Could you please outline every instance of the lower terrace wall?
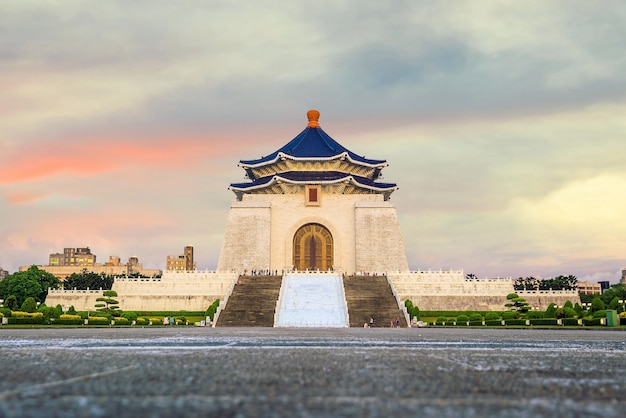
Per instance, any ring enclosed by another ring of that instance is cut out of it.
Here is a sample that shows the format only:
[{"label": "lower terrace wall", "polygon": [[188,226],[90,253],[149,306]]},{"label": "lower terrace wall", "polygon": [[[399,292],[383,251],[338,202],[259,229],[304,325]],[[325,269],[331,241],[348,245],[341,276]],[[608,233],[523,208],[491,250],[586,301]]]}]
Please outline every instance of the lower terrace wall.
[{"label": "lower terrace wall", "polygon": [[513,285],[513,279],[507,278],[483,279],[466,279],[462,270],[449,270],[429,271],[431,270],[400,273],[387,273],[399,298],[403,302],[408,299],[422,310],[450,310],[469,311],[473,310],[488,311],[501,311],[506,309],[504,305],[508,303],[506,296],[511,293],[516,293],[527,301],[533,309],[544,310],[552,303],[562,306],[568,301],[581,303],[577,290],[565,291],[515,291]]},{"label": "lower terrace wall", "polygon": [[[224,300],[231,290],[239,274],[233,272],[188,271],[184,272],[165,272],[162,278],[131,278],[115,279],[112,289],[119,293],[115,299],[120,302],[120,309],[128,311],[205,311],[215,299]],[[95,310],[96,299],[102,296],[102,290],[50,290],[45,302],[49,306],[74,306],[76,310],[83,311],[88,309]]]}]

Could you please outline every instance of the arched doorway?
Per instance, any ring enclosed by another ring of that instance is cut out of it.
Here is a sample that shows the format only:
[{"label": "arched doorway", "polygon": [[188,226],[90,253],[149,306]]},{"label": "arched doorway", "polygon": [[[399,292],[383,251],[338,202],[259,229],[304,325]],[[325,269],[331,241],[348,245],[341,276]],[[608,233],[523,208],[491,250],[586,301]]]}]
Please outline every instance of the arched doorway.
[{"label": "arched doorway", "polygon": [[296,269],[301,270],[325,270],[332,269],[333,263],[333,238],[329,230],[321,224],[313,223],[309,223],[299,228],[294,236],[293,243],[293,264]]}]

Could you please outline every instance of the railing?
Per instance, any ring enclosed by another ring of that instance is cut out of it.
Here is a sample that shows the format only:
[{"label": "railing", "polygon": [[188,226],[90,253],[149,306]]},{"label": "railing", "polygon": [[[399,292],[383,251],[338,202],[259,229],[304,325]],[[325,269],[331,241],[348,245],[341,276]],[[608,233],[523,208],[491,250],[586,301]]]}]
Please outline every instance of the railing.
[{"label": "railing", "polygon": [[392,293],[395,298],[399,308],[403,313],[408,327],[410,327],[410,316],[406,308],[402,303],[394,286],[392,280],[390,280],[389,276],[385,276],[386,279],[392,291]]},{"label": "railing", "polygon": [[67,294],[101,294],[103,291],[102,287],[98,290],[94,290],[88,289],[84,290],[73,288],[75,289],[50,289],[49,287],[48,291],[48,295],[53,294],[62,294],[60,295]]},{"label": "railing", "polygon": [[562,294],[571,295],[578,295],[578,289],[571,289],[565,290],[567,289],[557,290],[549,289],[547,290],[514,290],[513,292],[519,295],[538,295],[542,294],[549,295],[564,295]]},{"label": "railing", "polygon": [[236,277],[229,286],[227,293],[223,300],[220,300],[220,302],[217,308],[213,318],[212,327],[215,328],[218,319],[223,309],[225,308],[229,298],[233,291],[235,286],[238,279],[238,277]]}]

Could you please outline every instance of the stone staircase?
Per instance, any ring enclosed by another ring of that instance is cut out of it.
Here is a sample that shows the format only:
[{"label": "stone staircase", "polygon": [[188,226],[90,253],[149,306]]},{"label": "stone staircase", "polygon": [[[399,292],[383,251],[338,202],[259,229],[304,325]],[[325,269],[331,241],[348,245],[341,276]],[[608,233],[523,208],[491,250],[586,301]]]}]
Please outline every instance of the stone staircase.
[{"label": "stone staircase", "polygon": [[282,281],[282,276],[240,276],[239,283],[234,288],[228,300],[225,309],[220,313],[215,327],[273,327],[275,311]]},{"label": "stone staircase", "polygon": [[344,279],[344,287],[347,303],[350,322],[350,327],[363,327],[365,322],[369,322],[370,317],[374,319],[373,327],[390,327],[390,321],[395,321],[399,319],[401,327],[408,327],[404,314],[400,309],[385,276],[346,276]]}]

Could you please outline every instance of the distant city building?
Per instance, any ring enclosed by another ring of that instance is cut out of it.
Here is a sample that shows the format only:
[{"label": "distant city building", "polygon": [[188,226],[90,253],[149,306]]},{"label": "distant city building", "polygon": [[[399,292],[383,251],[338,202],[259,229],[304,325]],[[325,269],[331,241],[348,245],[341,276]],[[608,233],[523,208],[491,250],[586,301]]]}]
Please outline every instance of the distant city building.
[{"label": "distant city building", "polygon": [[92,254],[88,246],[84,248],[64,248],[64,253],[58,253],[50,254],[49,259],[49,266],[81,266],[86,267],[96,265],[96,255]]},{"label": "distant city building", "polygon": [[610,282],[608,281],[599,281],[598,284],[600,285],[601,289],[601,293],[602,293],[610,288]]},{"label": "distant city building", "polygon": [[196,270],[196,264],[194,261],[193,246],[185,246],[183,255],[171,256],[167,256],[166,261],[166,271],[189,271]]},{"label": "distant city building", "polygon": [[580,282],[580,280],[577,284],[579,292],[579,294],[585,295],[590,294],[601,294],[602,290],[600,285],[599,283],[585,282]]},{"label": "distant city building", "polygon": [[[158,269],[144,269],[137,256],[129,257],[127,264],[122,264],[119,256],[109,256],[109,260],[103,264],[96,263],[96,255],[92,253],[88,246],[84,248],[64,248],[63,253],[58,253],[50,254],[49,259],[49,265],[37,267],[50,273],[62,280],[64,280],[73,273],[79,273],[85,269],[92,272],[115,276],[132,275],[138,274],[142,276],[150,277],[161,276],[162,271]],[[25,271],[31,266],[21,266],[18,271]]]},{"label": "distant city building", "polygon": [[9,272],[5,270],[0,267],[0,279],[1,281],[4,277],[8,276]]}]

